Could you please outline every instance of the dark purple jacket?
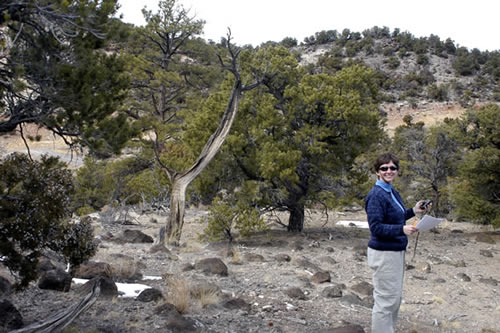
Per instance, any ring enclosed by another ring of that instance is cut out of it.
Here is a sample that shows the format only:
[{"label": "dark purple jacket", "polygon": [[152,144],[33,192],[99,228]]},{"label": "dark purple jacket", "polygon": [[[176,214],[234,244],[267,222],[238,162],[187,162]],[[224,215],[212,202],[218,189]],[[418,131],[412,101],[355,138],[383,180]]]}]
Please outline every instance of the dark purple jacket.
[{"label": "dark purple jacket", "polygon": [[397,191],[393,188],[393,193],[405,211],[403,212],[393,200],[390,193],[375,184],[368,194],[365,200],[365,210],[367,214],[371,237],[367,246],[373,249],[383,251],[399,251],[406,250],[408,242],[407,236],[403,233],[403,227],[408,219],[415,216],[413,209],[406,209],[404,205],[401,197]]}]

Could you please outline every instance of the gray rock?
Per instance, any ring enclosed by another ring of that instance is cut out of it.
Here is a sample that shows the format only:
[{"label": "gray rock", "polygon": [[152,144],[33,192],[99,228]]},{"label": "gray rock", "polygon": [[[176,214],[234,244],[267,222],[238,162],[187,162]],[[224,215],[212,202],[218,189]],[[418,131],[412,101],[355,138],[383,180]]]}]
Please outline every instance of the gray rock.
[{"label": "gray rock", "polygon": [[10,293],[12,289],[12,283],[6,278],[2,276],[0,276],[0,297],[10,294]]},{"label": "gray rock", "polygon": [[481,278],[480,277],[479,282],[493,286],[497,286],[498,285],[498,281],[496,279],[490,278]]},{"label": "gray rock", "polygon": [[158,301],[164,298],[162,292],[159,290],[155,288],[150,288],[143,290],[136,298],[137,301],[146,302]]},{"label": "gray rock", "polygon": [[480,250],[480,255],[491,258],[492,256],[493,258],[493,254],[492,251],[488,250]]},{"label": "gray rock", "polygon": [[345,285],[341,284],[336,285],[324,288],[322,292],[321,293],[324,297],[329,298],[339,298],[343,296],[343,291],[341,290],[345,289]]},{"label": "gray rock", "polygon": [[0,327],[9,329],[18,329],[24,326],[23,319],[20,313],[17,309],[9,300],[4,299],[0,301]]},{"label": "gray rock", "polygon": [[203,272],[222,276],[228,276],[228,269],[224,262],[221,259],[217,258],[207,258],[199,260],[195,264],[195,269]]},{"label": "gray rock", "polygon": [[319,262],[331,265],[334,265],[338,263],[336,260],[329,256],[323,256],[319,258],[318,259]]},{"label": "gray rock", "polygon": [[286,290],[285,289],[285,294],[294,299],[304,300],[306,299],[306,295],[304,293],[300,288],[296,287],[292,287]]},{"label": "gray rock", "polygon": [[264,262],[265,260],[263,256],[259,254],[251,253],[245,253],[243,256],[244,260],[248,262]]},{"label": "gray rock", "polygon": [[154,239],[150,236],[145,234],[141,231],[139,230],[135,230],[127,229],[123,231],[123,233],[120,238],[123,242],[130,243],[153,243]]},{"label": "gray rock", "polygon": [[279,254],[274,257],[276,261],[281,262],[289,262],[291,261],[291,257],[287,254]]},{"label": "gray rock", "polygon": [[59,291],[68,292],[70,289],[72,280],[72,276],[68,273],[62,270],[58,269],[47,271],[42,273],[37,286],[41,289],[55,290]]},{"label": "gray rock", "polygon": [[251,305],[244,300],[240,298],[231,298],[223,304],[223,307],[230,310],[242,310],[246,312],[250,311],[251,307]]},{"label": "gray rock", "polygon": [[464,282],[470,282],[471,280],[471,278],[467,275],[464,273],[458,273],[456,276],[458,279]]},{"label": "gray rock", "polygon": [[350,289],[358,293],[359,294],[366,296],[369,296],[373,294],[373,285],[367,282],[363,281],[352,286]]},{"label": "gray rock", "polygon": [[316,273],[311,277],[311,281],[315,283],[319,284],[332,281],[331,280],[331,277],[329,272],[325,272],[321,271]]}]

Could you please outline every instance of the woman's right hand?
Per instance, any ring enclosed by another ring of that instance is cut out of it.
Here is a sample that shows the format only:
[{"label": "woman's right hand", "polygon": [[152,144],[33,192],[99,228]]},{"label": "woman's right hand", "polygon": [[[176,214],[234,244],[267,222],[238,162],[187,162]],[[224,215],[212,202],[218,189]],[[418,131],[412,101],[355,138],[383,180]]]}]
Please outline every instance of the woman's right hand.
[{"label": "woman's right hand", "polygon": [[415,226],[411,225],[405,225],[403,228],[403,230],[404,234],[408,235],[412,235],[413,233],[418,232],[418,230]]}]

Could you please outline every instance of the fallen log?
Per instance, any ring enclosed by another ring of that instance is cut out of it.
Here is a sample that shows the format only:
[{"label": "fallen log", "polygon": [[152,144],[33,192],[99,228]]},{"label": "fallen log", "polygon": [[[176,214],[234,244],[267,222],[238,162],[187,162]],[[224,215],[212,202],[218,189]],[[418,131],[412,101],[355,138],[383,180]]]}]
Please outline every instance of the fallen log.
[{"label": "fallen log", "polygon": [[47,333],[60,332],[82,313],[92,306],[100,295],[100,280],[97,280],[92,287],[91,291],[83,300],[67,309],[50,317],[42,322],[37,322],[16,330],[11,331],[8,333]]}]

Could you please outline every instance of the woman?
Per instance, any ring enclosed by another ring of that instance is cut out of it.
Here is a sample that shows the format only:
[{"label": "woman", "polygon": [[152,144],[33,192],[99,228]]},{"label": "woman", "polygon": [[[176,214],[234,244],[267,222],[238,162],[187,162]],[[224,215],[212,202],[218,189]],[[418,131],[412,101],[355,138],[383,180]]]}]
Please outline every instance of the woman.
[{"label": "woman", "polygon": [[377,177],[376,183],[370,191],[365,200],[365,209],[367,214],[371,237],[368,244],[368,265],[373,269],[374,303],[372,314],[372,333],[394,333],[402,296],[403,279],[405,262],[405,252],[408,242],[407,236],[418,231],[413,225],[406,225],[406,220],[425,210],[419,207],[424,201],[419,201],[414,208],[406,209],[398,192],[393,188],[392,183],[398,174],[399,166],[399,159],[392,154],[387,153],[379,156],[374,163],[374,167]]}]

